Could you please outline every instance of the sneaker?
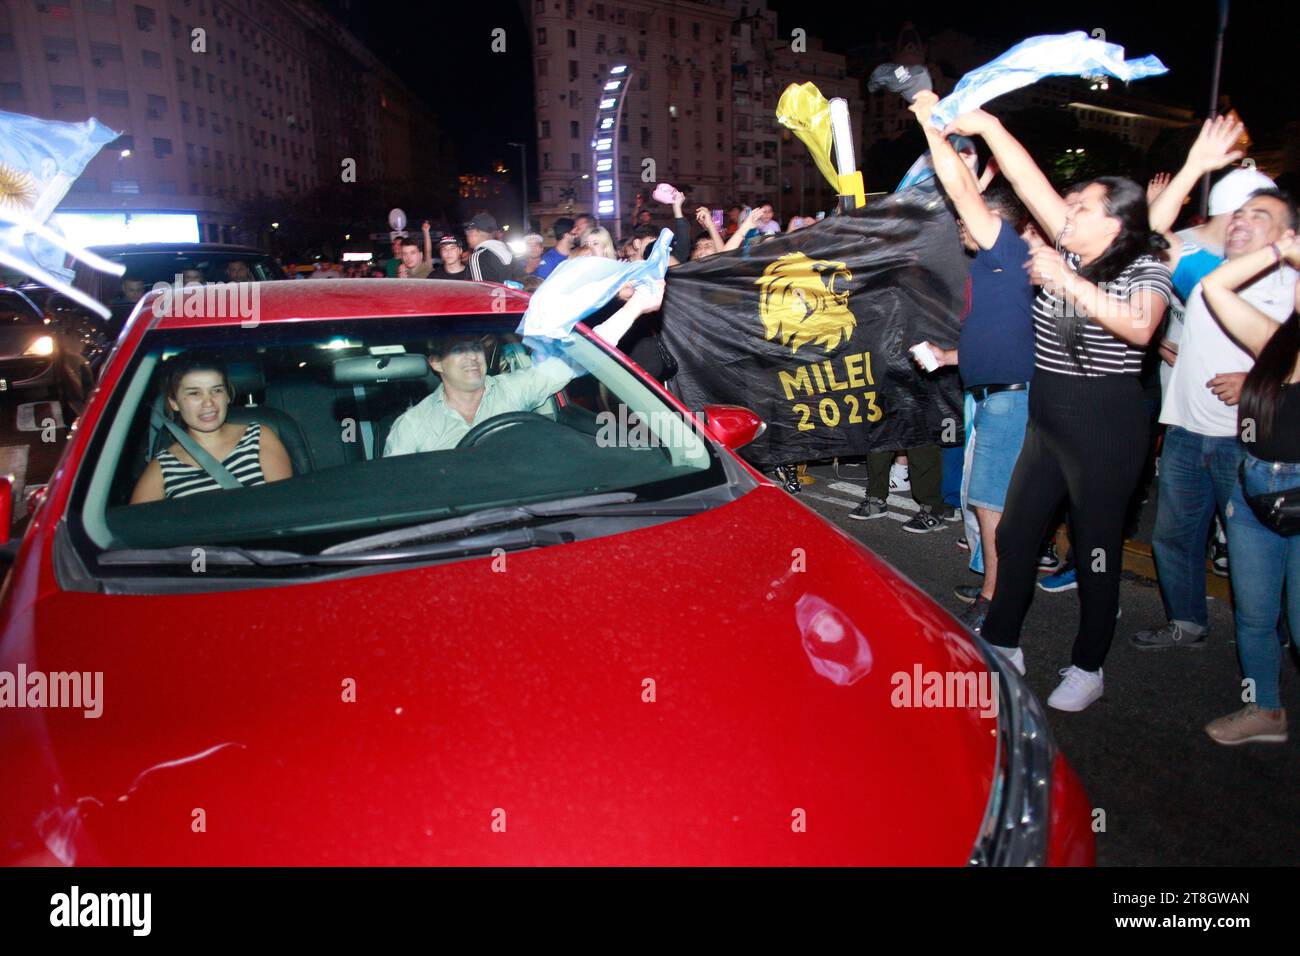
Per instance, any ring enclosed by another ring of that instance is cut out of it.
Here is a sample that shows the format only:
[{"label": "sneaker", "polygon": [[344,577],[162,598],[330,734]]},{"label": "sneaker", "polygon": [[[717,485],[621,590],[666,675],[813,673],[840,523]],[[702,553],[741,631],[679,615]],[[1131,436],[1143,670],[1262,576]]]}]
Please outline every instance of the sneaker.
[{"label": "sneaker", "polygon": [[1038,588],[1050,593],[1055,593],[1077,589],[1077,573],[1074,567],[1069,567],[1054,574],[1043,577],[1037,583]]},{"label": "sneaker", "polygon": [[1103,690],[1103,674],[1101,670],[1095,672],[1085,671],[1073,665],[1067,668],[1061,669],[1062,681],[1049,697],[1047,702],[1050,707],[1067,712],[1078,712],[1083,710],[1102,696]]},{"label": "sneaker", "polygon": [[774,475],[777,481],[791,494],[799,494],[801,490],[801,485],[798,479],[797,465],[785,465],[774,468]]},{"label": "sneaker", "polygon": [[1053,573],[1061,569],[1063,562],[1057,551],[1055,539],[1050,539],[1038,561],[1038,571],[1041,573]]},{"label": "sneaker", "polygon": [[907,465],[895,462],[891,465],[890,472],[889,487],[890,493],[897,493],[911,490],[909,475],[909,470]]},{"label": "sneaker", "polygon": [[1286,743],[1288,738],[1285,708],[1274,711],[1265,710],[1255,703],[1250,703],[1240,710],[1216,719],[1205,726],[1206,733],[1216,742],[1226,745],[1235,745],[1248,742],[1271,743]]},{"label": "sneaker", "polygon": [[1211,567],[1214,574],[1220,577],[1227,577],[1229,573],[1228,556],[1226,537],[1223,532],[1222,525],[1218,523],[1216,518],[1216,534],[1210,545]]},{"label": "sneaker", "polygon": [[962,585],[954,588],[954,594],[958,600],[966,604],[974,604],[981,597],[982,589],[982,585]]},{"label": "sneaker", "polygon": [[975,600],[959,618],[960,622],[975,634],[979,634],[990,606],[991,602],[981,595]]},{"label": "sneaker", "polygon": [[945,523],[937,516],[926,509],[922,508],[908,521],[902,525],[903,530],[912,533],[927,533],[945,529]]},{"label": "sneaker", "polygon": [[943,520],[954,523],[962,522],[963,518],[961,510],[945,503],[938,513]]},{"label": "sneaker", "polygon": [[885,499],[867,497],[864,501],[850,512],[849,518],[857,520],[866,520],[881,517],[888,513],[888,507]]},{"label": "sneaker", "polygon": [[1007,648],[996,645],[991,645],[997,653],[1007,661],[1023,676],[1025,673],[1025,664],[1023,651],[1020,647],[1012,648]]},{"label": "sneaker", "polygon": [[1205,647],[1208,628],[1195,633],[1184,627],[1178,622],[1171,621],[1158,628],[1141,630],[1131,636],[1130,641],[1133,646],[1139,649],[1146,649],[1176,647]]},{"label": "sneaker", "polygon": [[970,552],[970,545],[964,534],[957,540],[956,545],[959,550],[966,552]]}]

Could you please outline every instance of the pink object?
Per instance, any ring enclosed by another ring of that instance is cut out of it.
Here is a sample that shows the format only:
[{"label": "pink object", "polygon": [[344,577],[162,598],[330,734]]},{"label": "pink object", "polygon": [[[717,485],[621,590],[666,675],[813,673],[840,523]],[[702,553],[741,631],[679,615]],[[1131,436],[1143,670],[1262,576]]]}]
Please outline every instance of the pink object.
[{"label": "pink object", "polygon": [[671,204],[677,190],[670,183],[659,183],[656,187],[652,195],[655,200],[662,203]]}]

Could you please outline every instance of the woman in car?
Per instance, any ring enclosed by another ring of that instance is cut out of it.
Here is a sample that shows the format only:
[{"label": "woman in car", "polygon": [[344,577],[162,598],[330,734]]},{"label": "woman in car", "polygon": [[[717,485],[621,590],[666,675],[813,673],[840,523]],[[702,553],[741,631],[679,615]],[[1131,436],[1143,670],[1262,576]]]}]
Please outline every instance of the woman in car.
[{"label": "woman in car", "polygon": [[[171,358],[161,380],[167,415],[185,428],[191,438],[247,487],[291,477],[292,468],[286,449],[273,431],[255,422],[245,425],[226,422],[232,391],[224,364],[213,357],[190,353]],[[172,444],[149,463],[136,485],[131,498],[131,504],[151,502],[221,489],[216,479],[207,473],[178,442]]]}]

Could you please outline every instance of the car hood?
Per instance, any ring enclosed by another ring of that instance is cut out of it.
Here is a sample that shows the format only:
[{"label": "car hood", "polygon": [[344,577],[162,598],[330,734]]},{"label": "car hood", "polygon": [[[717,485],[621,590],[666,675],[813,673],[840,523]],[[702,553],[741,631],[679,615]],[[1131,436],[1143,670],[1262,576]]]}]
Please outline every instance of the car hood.
[{"label": "car hood", "polygon": [[61,862],[137,864],[956,864],[967,861],[987,804],[994,763],[996,718],[969,706],[927,706],[909,684],[926,674],[987,673],[982,655],[959,625],[905,578],[783,492],[765,485],[720,508],[649,528],[526,552],[311,584],[206,594],[132,596],[53,592],[10,620],[0,658],[4,670],[103,672],[101,716],[64,709],[8,711],[0,758],[14,773],[9,860],[34,840]]}]

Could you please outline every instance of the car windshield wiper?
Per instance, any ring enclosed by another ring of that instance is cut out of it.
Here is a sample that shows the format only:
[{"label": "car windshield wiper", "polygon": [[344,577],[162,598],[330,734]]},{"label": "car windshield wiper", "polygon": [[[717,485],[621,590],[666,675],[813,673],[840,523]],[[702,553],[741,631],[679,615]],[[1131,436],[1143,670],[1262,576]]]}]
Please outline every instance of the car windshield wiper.
[{"label": "car windshield wiper", "polygon": [[159,549],[122,549],[106,551],[97,557],[101,566],[127,567],[187,567],[199,573],[208,566],[252,566],[270,568],[315,565],[331,565],[342,566],[459,557],[491,552],[496,549],[515,550],[572,542],[575,536],[543,528],[524,527],[466,536],[416,546],[352,553],[301,554],[296,552],[221,546],[215,547],[187,546]]},{"label": "car windshield wiper", "polygon": [[346,541],[324,549],[321,555],[348,555],[389,548],[417,541],[455,537],[476,530],[514,526],[550,519],[576,517],[673,516],[694,514],[714,507],[711,502],[696,499],[656,502],[639,500],[634,492],[612,492],[551,500],[533,504],[485,509],[464,515],[406,527]]}]

